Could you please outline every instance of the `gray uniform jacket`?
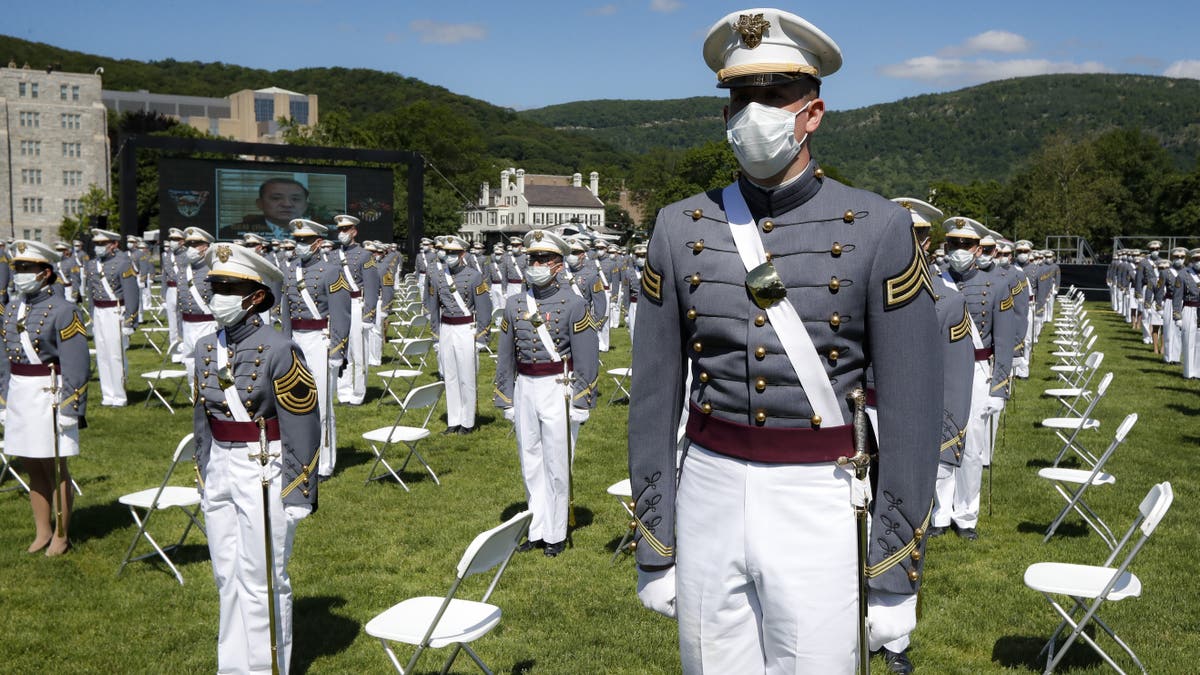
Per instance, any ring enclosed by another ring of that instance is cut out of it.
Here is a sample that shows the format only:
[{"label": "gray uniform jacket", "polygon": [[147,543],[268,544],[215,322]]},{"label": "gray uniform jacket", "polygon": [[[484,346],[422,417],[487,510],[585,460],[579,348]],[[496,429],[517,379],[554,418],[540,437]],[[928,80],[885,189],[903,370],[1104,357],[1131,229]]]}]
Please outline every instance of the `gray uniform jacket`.
[{"label": "gray uniform jacket", "polygon": [[[572,406],[587,409],[594,407],[599,365],[598,334],[587,302],[568,287],[562,276],[544,288],[532,288],[540,316],[562,362],[570,362],[574,380],[572,384]],[[495,378],[494,403],[499,408],[511,407],[517,374],[563,377],[562,363],[555,363],[539,336],[534,320],[530,313],[527,295],[524,293],[508,298],[500,328]]]},{"label": "gray uniform jacket", "polygon": [[1012,325],[1013,334],[1012,341],[1014,358],[1023,354],[1024,342],[1028,320],[1027,310],[1028,306],[1028,299],[1025,288],[1024,277],[1019,271],[1012,268],[1005,268],[997,264],[993,264],[992,272],[999,276],[1008,287],[1014,314]]},{"label": "gray uniform jacket", "polygon": [[[1181,312],[1186,303],[1200,303],[1200,276],[1192,269],[1186,267],[1177,274],[1175,281],[1172,300],[1173,308],[1173,318],[1177,320],[1181,319]],[[1197,320],[1200,324],[1200,309],[1198,311]]]},{"label": "gray uniform jacket", "polygon": [[992,374],[988,391],[991,396],[1007,399],[1009,394],[1009,380],[1016,337],[1016,317],[1010,289],[1004,279],[995,274],[972,267],[961,275],[952,270],[948,272],[964,296],[984,349],[992,349]]},{"label": "gray uniform jacket", "polygon": [[[313,255],[306,261],[297,260],[284,270],[284,287],[279,304],[284,335],[291,338],[294,328],[293,321],[328,319],[327,326],[330,338],[329,357],[345,359],[345,353],[349,332],[351,307],[348,283],[344,279],[341,267]],[[306,288],[319,313],[317,317],[313,315],[303,297],[302,292]],[[296,281],[296,269],[301,269],[302,281]]]},{"label": "gray uniform jacket", "polygon": [[514,284],[523,285],[524,273],[524,266],[520,264],[519,256],[515,256],[510,252],[506,252],[502,257],[500,264],[501,271],[505,281],[504,285],[504,289],[507,294],[508,290],[508,284]]},{"label": "gray uniform jacket", "polygon": [[[1175,281],[1180,271],[1172,267],[1160,270],[1158,287],[1156,292],[1155,301],[1159,308],[1165,311],[1169,311],[1173,310],[1173,300]],[[1164,321],[1169,320],[1171,316],[1163,315]]]},{"label": "gray uniform jacket", "polygon": [[[929,401],[941,401],[942,365],[938,352],[928,350],[938,340],[931,281],[906,210],[881,197],[816,175],[812,164],[794,183],[768,193],[743,180],[738,183],[794,306],[806,328],[839,400],[847,426],[853,418],[848,395],[862,384],[866,365],[874,364],[881,436],[890,441],[879,457],[872,539],[869,546],[870,584],[878,590],[910,594],[919,586],[921,541],[931,513],[942,414]],[[671,565],[675,557],[676,432],[684,402],[690,406],[688,437],[693,439],[707,428],[739,429],[749,448],[755,431],[791,429],[806,439],[790,447],[798,454],[829,440],[844,450],[849,427],[821,427],[773,328],[745,290],[746,272],[732,239],[718,189],[667,206],[659,212],[643,274],[633,358],[632,392],[628,424],[629,464],[638,528],[637,561],[645,569]],[[691,367],[692,388],[684,392],[685,367]]]},{"label": "gray uniform jacket", "polygon": [[72,256],[68,257],[64,257],[54,266],[57,277],[60,284],[65,287],[69,287],[77,293],[81,286],[81,269],[77,260]]},{"label": "gray uniform jacket", "polygon": [[492,286],[503,289],[507,282],[502,268],[503,254],[498,258],[493,255],[486,257],[483,265],[484,275]]},{"label": "gray uniform jacket", "polygon": [[459,318],[466,316],[454,298],[454,291],[458,290],[468,312],[474,314],[476,335],[476,342],[486,342],[490,336],[489,333],[492,309],[488,283],[482,279],[480,272],[465,263],[456,271],[451,274],[452,285],[447,283],[446,275],[438,265],[431,265],[426,279],[430,289],[426,299],[426,306],[431,319],[431,328],[435,335],[439,331],[443,318]]},{"label": "gray uniform jacket", "polygon": [[160,288],[160,292],[165,297],[166,289],[170,286],[178,287],[180,279],[179,265],[183,263],[181,254],[173,253],[168,249],[163,252],[162,257],[162,264],[161,275],[162,283]]},{"label": "gray uniform jacket", "polygon": [[1135,291],[1140,298],[1146,300],[1153,291],[1153,287],[1157,280],[1156,278],[1155,261],[1148,255],[1136,265],[1135,272],[1134,285]]},{"label": "gray uniform jacket", "polygon": [[598,329],[607,314],[607,296],[600,281],[599,276],[594,266],[588,263],[586,259],[582,262],[579,270],[571,272],[571,282],[578,290],[580,295],[588,301],[593,318]]},{"label": "gray uniform jacket", "polygon": [[[136,326],[140,302],[140,292],[137,285],[137,273],[126,253],[118,250],[112,255],[102,260],[92,259],[86,267],[90,300],[94,306],[95,301],[110,301],[115,300],[124,304],[123,310],[124,324],[128,326]],[[108,282],[109,286],[117,297],[113,298],[106,292],[100,278],[101,273]]]},{"label": "gray uniform jacket", "polygon": [[60,414],[79,418],[80,428],[86,428],[85,418],[88,380],[90,376],[90,359],[87,334],[76,305],[64,299],[60,288],[51,284],[26,299],[27,312],[23,318],[18,314],[22,294],[16,292],[4,311],[4,327],[0,332],[6,351],[0,382],[0,402],[7,406],[9,381],[12,364],[30,364],[21,343],[21,332],[26,332],[39,359],[44,364],[55,363],[61,375]]},{"label": "gray uniform jacket", "polygon": [[974,348],[970,333],[970,318],[965,299],[948,276],[940,276],[935,266],[931,271],[936,302],[935,307],[943,350],[943,414],[939,455],[941,463],[959,467],[970,412],[974,365]]},{"label": "gray uniform jacket", "polygon": [[206,304],[211,303],[212,293],[208,280],[209,268],[201,257],[197,262],[190,264],[191,280],[188,279],[188,270],[186,261],[182,263],[179,272],[176,309],[181,321],[184,315],[206,315],[211,317],[211,310],[200,306],[190,289],[195,287]]},{"label": "gray uniform jacket", "polygon": [[345,267],[349,272],[363,299],[363,306],[362,315],[364,323],[373,321],[376,311],[376,305],[379,297],[380,283],[380,277],[376,262],[371,253],[356,242],[334,253],[331,259],[334,263]]},{"label": "gray uniform jacket", "polygon": [[[321,431],[315,380],[306,365],[299,347],[289,339],[263,322],[257,313],[252,313],[242,322],[226,330],[228,349],[232,351],[228,371],[251,419],[265,418],[270,426],[275,426],[282,445],[282,501],[286,504],[317,506],[317,487],[316,468]],[[218,424],[233,422],[220,379],[216,350],[220,348],[218,331],[198,339],[195,351],[195,398],[194,415],[195,461],[202,491],[213,444],[212,420]],[[255,453],[259,448],[256,440],[249,445]]]}]

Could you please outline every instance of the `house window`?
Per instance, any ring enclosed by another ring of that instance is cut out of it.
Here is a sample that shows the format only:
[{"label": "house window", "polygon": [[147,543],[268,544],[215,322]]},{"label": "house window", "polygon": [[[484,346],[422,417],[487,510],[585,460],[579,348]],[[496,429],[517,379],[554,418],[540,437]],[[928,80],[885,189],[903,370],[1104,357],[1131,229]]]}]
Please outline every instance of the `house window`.
[{"label": "house window", "polygon": [[74,85],[71,87],[72,99],[74,101],[80,101],[80,88],[78,85]]},{"label": "house window", "polygon": [[64,157],[81,157],[81,143],[62,143],[62,151]]},{"label": "house window", "polygon": [[18,87],[19,89],[19,97],[25,97],[27,94],[27,84],[24,82],[20,82]]},{"label": "house window", "polygon": [[33,81],[30,85],[30,97],[35,99],[38,98],[38,83]]},{"label": "house window", "polygon": [[289,112],[291,117],[299,124],[308,124],[309,112],[309,104],[307,100],[291,100],[289,103]]},{"label": "house window", "polygon": [[268,122],[274,120],[274,100],[271,98],[257,98],[254,100],[255,118],[257,122]]},{"label": "house window", "polygon": [[62,84],[60,87],[60,100],[67,101],[67,95],[68,85]]}]

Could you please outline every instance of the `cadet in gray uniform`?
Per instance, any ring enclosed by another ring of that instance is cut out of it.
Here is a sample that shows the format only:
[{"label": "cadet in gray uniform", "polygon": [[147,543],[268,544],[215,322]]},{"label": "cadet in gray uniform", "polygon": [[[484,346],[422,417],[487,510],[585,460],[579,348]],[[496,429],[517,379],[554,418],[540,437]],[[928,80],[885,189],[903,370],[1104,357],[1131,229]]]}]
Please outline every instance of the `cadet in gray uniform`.
[{"label": "cadet in gray uniform", "polygon": [[605,317],[598,317],[602,324],[599,333],[600,352],[609,352],[611,329],[619,325],[621,303],[619,292],[618,261],[609,255],[609,244],[603,240],[596,240],[593,246],[594,264],[605,291],[607,312]]},{"label": "cadet in gray uniform", "polygon": [[[710,30],[703,53],[730,96],[726,127],[743,175],[736,183],[666,206],[658,214],[643,275],[633,365],[629,428],[630,475],[637,522],[638,595],[647,607],[678,618],[683,672],[852,672],[855,663],[858,592],[854,509],[866,488],[836,459],[854,454],[850,392],[861,386],[868,362],[875,367],[880,437],[891,439],[879,455],[877,493],[865,572],[870,579],[871,646],[878,647],[912,630],[920,578],[921,546],[932,504],[941,413],[929,401],[941,401],[942,360],[927,348],[938,340],[930,276],[904,208],[826,177],[810,157],[806,135],[817,131],[825,109],[817,80],[836,71],[842,60],[836,44],[804,19],[773,8],[730,13]],[[689,406],[685,453],[676,483],[676,431],[685,397]],[[692,371],[691,389],[685,392],[685,364]]]},{"label": "cadet in gray uniform", "polygon": [[596,328],[599,330],[599,317],[605,316],[607,309],[607,297],[605,293],[596,268],[588,263],[585,244],[579,239],[573,238],[567,241],[571,249],[566,259],[564,274],[577,294],[587,300],[593,319],[597,324]]},{"label": "cadet in gray uniform", "polygon": [[179,276],[179,289],[176,306],[181,335],[180,352],[190,383],[194,369],[190,358],[199,339],[216,331],[217,325],[209,305],[213,295],[207,279],[209,273],[207,254],[214,240],[211,234],[197,227],[189,227],[184,232],[184,251]]},{"label": "cadet in gray uniform", "polygon": [[1016,335],[1016,321],[1010,287],[1005,279],[976,267],[980,238],[989,231],[980,222],[964,217],[953,217],[944,221],[943,225],[947,230],[946,245],[950,266],[948,273],[965,297],[972,320],[971,336],[975,351],[975,368],[970,411],[961,463],[955,473],[955,489],[952,525],[961,538],[976,540],[983,465],[989,461],[994,438],[990,424],[996,415],[1002,412],[1009,394],[1009,380]]},{"label": "cadet in gray uniform", "polygon": [[140,300],[135,270],[126,254],[118,249],[120,238],[118,234],[107,230],[93,229],[94,258],[87,267],[89,294],[93,307],[92,314],[97,366],[102,395],[102,405],[120,407],[126,404],[127,398],[124,386],[126,366],[125,350],[136,325]]},{"label": "cadet in gray uniform", "polygon": [[9,300],[9,290],[12,275],[9,258],[6,250],[4,241],[0,239],[0,306],[7,305]]},{"label": "cadet in gray uniform", "polygon": [[1135,268],[1134,284],[1133,288],[1138,310],[1138,316],[1134,323],[1134,328],[1141,330],[1144,344],[1152,344],[1151,327],[1147,321],[1149,312],[1146,301],[1148,295],[1152,296],[1154,285],[1157,281],[1155,267],[1161,247],[1161,241],[1149,241],[1147,254],[1139,260]]},{"label": "cadet in gray uniform", "polygon": [[[288,673],[292,639],[292,589],[287,569],[297,523],[316,508],[318,447],[321,433],[316,384],[297,345],[260,319],[261,308],[274,306],[269,287],[282,281],[280,271],[270,262],[246,248],[224,243],[214,245],[206,256],[213,290],[212,309],[221,329],[200,339],[193,354],[196,386],[194,416],[195,458],[211,560],[220,602],[217,672],[229,673],[272,672],[268,586],[268,559],[274,559],[273,584],[279,673]],[[271,557],[266,554],[264,508],[269,513]]]},{"label": "cadet in gray uniform", "polygon": [[1200,378],[1200,330],[1197,323],[1200,318],[1200,247],[1189,250],[1189,264],[1176,277],[1173,295],[1173,317],[1181,331],[1181,364],[1184,379]]},{"label": "cadet in gray uniform", "polygon": [[519,249],[521,242],[520,237],[510,237],[510,250],[506,252],[501,261],[501,269],[505,280],[504,291],[505,299],[524,292],[524,266],[520,259]]},{"label": "cadet in gray uniform", "polygon": [[639,299],[641,282],[646,254],[648,250],[646,244],[637,244],[633,250],[632,262],[624,267],[622,275],[623,279],[622,285],[628,289],[625,295],[626,324],[632,340],[636,318],[637,304]]},{"label": "cadet in gray uniform", "polygon": [[320,241],[327,231],[325,226],[307,219],[294,219],[290,224],[299,255],[296,261],[283,271],[283,296],[280,301],[283,333],[297,343],[304,355],[307,366],[316,379],[318,403],[322,427],[320,450],[319,476],[330,477],[335,469],[337,454],[336,414],[331,402],[334,383],[345,362],[346,347],[350,326],[350,292],[341,267],[324,260],[317,252]]},{"label": "cadet in gray uniform", "polygon": [[347,215],[338,215],[335,219],[341,249],[335,254],[336,260],[341,266],[343,276],[350,287],[351,307],[351,322],[348,343],[346,367],[338,379],[337,388],[338,401],[344,404],[360,405],[365,397],[367,372],[367,334],[374,322],[379,291],[379,276],[370,252],[356,242],[358,218]]},{"label": "cadet in gray uniform", "polygon": [[1014,308],[1017,312],[1023,331],[1019,333],[1021,340],[1014,351],[1013,376],[1022,379],[1028,379],[1032,348],[1033,315],[1036,290],[1036,276],[1031,261],[1032,242],[1025,240],[1019,240],[1014,245],[1014,258],[1012,269],[1016,271],[1021,288],[1018,296],[1014,296]]},{"label": "cadet in gray uniform", "polygon": [[524,551],[543,544],[545,556],[554,557],[562,552],[568,533],[570,475],[579,425],[586,421],[594,404],[599,361],[595,328],[587,301],[571,290],[565,278],[559,276],[564,256],[570,250],[566,242],[551,232],[536,230],[525,236],[525,247],[530,259],[525,276],[529,288],[524,294],[509,299],[501,323],[498,343],[494,403],[514,425],[528,506],[533,515]]},{"label": "cadet in gray uniform", "polygon": [[[7,406],[4,415],[6,453],[21,458],[30,475],[29,491],[36,535],[27,550],[30,554],[45,549],[47,557],[66,553],[73,495],[66,458],[79,455],[79,430],[84,423],[90,365],[86,332],[76,304],[65,300],[55,280],[54,266],[60,256],[41,242],[20,240],[13,243],[14,298],[5,310],[3,336],[7,361],[0,389]],[[61,529],[52,529],[52,513],[54,501],[61,505]],[[57,439],[58,468],[55,472],[55,435]]]},{"label": "cadet in gray uniform", "polygon": [[1170,364],[1179,363],[1181,356],[1181,338],[1180,323],[1174,319],[1174,306],[1175,282],[1184,269],[1187,259],[1187,249],[1183,247],[1175,247],[1170,253],[1169,265],[1163,272],[1164,287],[1162,304],[1163,324],[1163,347],[1164,362]]},{"label": "cadet in gray uniform", "polygon": [[447,427],[443,434],[468,434],[474,432],[476,397],[477,343],[487,343],[492,310],[488,285],[479,272],[465,263],[463,256],[467,243],[456,235],[444,238],[443,249],[448,255],[441,271],[431,264],[429,281],[430,291],[426,306],[431,318],[432,330],[438,341],[439,366],[446,385]]},{"label": "cadet in gray uniform", "polygon": [[[165,246],[161,255],[161,274],[162,282],[160,290],[162,297],[162,302],[168,323],[168,332],[169,344],[176,344],[180,339],[180,333],[178,312],[178,290],[184,254],[184,249],[183,245],[184,237],[183,231],[177,228],[170,228],[168,234]],[[178,353],[172,358],[177,362],[182,362],[183,355]]]}]

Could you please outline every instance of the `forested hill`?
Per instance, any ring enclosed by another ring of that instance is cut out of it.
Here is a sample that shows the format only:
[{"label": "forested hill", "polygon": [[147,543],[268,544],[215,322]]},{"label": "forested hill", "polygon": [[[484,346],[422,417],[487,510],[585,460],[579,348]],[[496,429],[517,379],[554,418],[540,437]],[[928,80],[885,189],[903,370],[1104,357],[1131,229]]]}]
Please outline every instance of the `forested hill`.
[{"label": "forested hill", "polygon": [[[1192,169],[1200,153],[1200,81],[1147,76],[1091,74],[1087,75],[1052,75],[1004,80],[942,94],[923,95],[853,110],[831,110],[814,142],[815,154],[861,185],[886,193],[910,192],[933,181],[1004,180],[1053,134],[1084,135],[1118,128],[1138,128],[1159,138],[1181,169]],[[688,148],[721,138],[720,96],[659,101],[583,101],[524,111],[519,115],[549,126],[591,135],[626,151],[644,152],[655,147]]]}]

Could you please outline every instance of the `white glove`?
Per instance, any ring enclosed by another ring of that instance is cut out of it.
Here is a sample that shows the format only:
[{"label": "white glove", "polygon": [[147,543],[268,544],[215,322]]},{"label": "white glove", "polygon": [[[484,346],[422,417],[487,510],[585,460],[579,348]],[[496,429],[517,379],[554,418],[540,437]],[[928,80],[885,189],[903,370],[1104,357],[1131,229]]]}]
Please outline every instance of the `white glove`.
[{"label": "white glove", "polygon": [[574,406],[571,406],[570,411],[570,421],[574,423],[582,424],[588,421],[590,414],[590,410]]},{"label": "white glove", "polygon": [[1180,318],[1179,320],[1175,320],[1175,324],[1177,328],[1182,329],[1182,321]]},{"label": "white glove", "polygon": [[917,621],[916,612],[917,594],[895,594],[871,589],[868,594],[868,639],[870,651],[876,651],[886,644],[911,633],[915,629]]},{"label": "white glove", "polygon": [[329,359],[329,365],[331,369],[336,370],[341,368],[345,362],[343,358],[339,357],[334,357]]},{"label": "white glove", "polygon": [[659,613],[669,618],[676,619],[676,597],[677,593],[675,567],[671,567],[662,570],[646,571],[638,567],[637,594],[644,607]]},{"label": "white glove", "polygon": [[122,326],[121,331],[122,335],[128,337],[134,335],[135,329],[131,326]]},{"label": "white glove", "polygon": [[293,523],[298,522],[309,516],[312,511],[312,507],[306,504],[302,505],[295,505],[289,504],[284,506],[285,514],[289,521]]},{"label": "white glove", "polygon": [[510,422],[515,422],[515,412],[513,407],[509,406],[502,409],[503,418]]},{"label": "white glove", "polygon": [[57,416],[58,429],[60,433],[65,432],[70,429],[78,427],[78,419],[77,417],[60,414]]},{"label": "white glove", "polygon": [[998,414],[1003,411],[1006,403],[1005,399],[999,397],[989,396],[980,415],[980,419],[986,419],[991,416]]},{"label": "white glove", "polygon": [[6,425],[7,410],[5,409],[0,409],[0,426]]}]

